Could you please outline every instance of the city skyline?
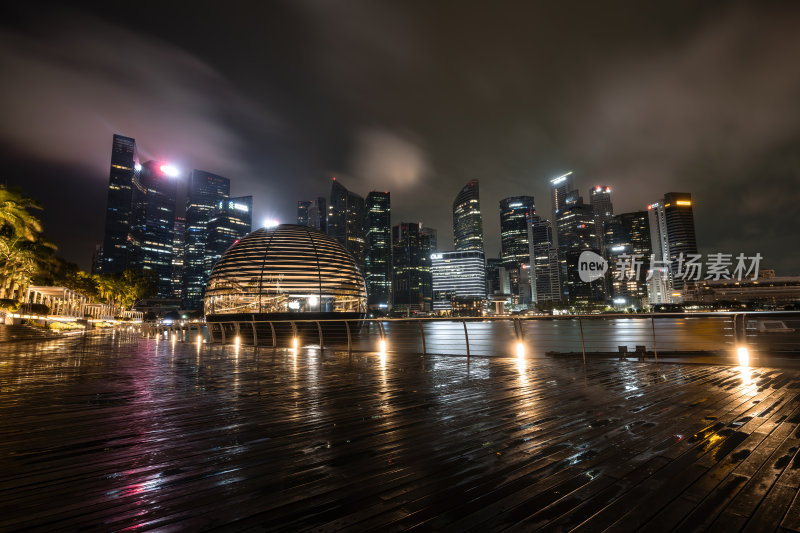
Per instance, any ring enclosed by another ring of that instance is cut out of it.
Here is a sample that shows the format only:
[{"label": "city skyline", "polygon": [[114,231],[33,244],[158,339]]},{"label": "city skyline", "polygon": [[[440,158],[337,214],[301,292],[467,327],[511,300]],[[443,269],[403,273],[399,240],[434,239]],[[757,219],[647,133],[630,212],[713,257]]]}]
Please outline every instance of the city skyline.
[{"label": "city skyline", "polygon": [[[62,256],[87,268],[95,245],[101,242],[109,136],[115,132],[138,139],[147,159],[171,160],[182,169],[201,168],[234,180],[233,195],[253,194],[256,222],[272,217],[286,223],[294,219],[294,203],[307,190],[321,190],[331,175],[341,176],[352,190],[391,190],[396,220],[420,220],[439,229],[442,244],[452,237],[437,194],[452,194],[469,179],[481,180],[484,207],[516,194],[546,199],[549,179],[571,170],[582,193],[595,184],[611,184],[617,213],[641,210],[663,191],[690,191],[698,208],[697,236],[703,252],[763,253],[766,266],[786,274],[797,273],[800,253],[781,244],[793,237],[791,213],[798,201],[796,150],[800,121],[789,110],[800,83],[800,69],[789,53],[797,47],[797,6],[699,6],[689,3],[652,4],[618,18],[594,5],[578,20],[566,6],[482,10],[463,5],[456,25],[440,5],[417,10],[407,6],[351,3],[335,10],[322,4],[268,3],[247,17],[267,25],[256,35],[242,30],[241,11],[199,12],[192,25],[182,24],[184,13],[176,7],[142,3],[139,9],[157,8],[159,17],[130,19],[113,3],[91,8],[78,2],[67,8],[43,4],[16,5],[0,30],[9,44],[0,59],[8,75],[3,112],[10,118],[0,132],[3,177],[9,185],[21,185],[44,204],[46,233],[60,246]],[[488,257],[500,249],[499,226],[487,219],[484,238]],[[61,59],[83,66],[80,79],[56,67]],[[75,214],[69,207],[77,202],[88,207]],[[274,44],[296,36],[289,47]],[[746,41],[748,55],[736,53]],[[472,36],[484,35],[479,49]]]}]

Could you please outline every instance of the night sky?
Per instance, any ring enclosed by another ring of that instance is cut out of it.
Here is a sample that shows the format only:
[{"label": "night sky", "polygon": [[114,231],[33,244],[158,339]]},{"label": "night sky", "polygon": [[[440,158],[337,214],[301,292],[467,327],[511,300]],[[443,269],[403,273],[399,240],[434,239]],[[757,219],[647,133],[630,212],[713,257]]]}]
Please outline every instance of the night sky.
[{"label": "night sky", "polygon": [[393,222],[420,221],[439,230],[440,248],[452,242],[452,200],[468,179],[480,178],[487,256],[499,255],[499,199],[513,195],[535,195],[538,212],[550,217],[547,179],[572,169],[586,202],[591,184],[611,184],[615,212],[643,209],[669,191],[692,192],[700,252],[762,253],[765,266],[784,274],[800,274],[800,225],[800,3],[661,2],[497,2],[373,1],[201,2],[165,4],[140,0],[108,3],[102,9],[75,1],[70,8],[30,2],[7,11],[0,23],[0,149],[1,179],[43,202],[46,230],[65,258],[88,269],[95,244],[102,241],[112,133],[135,137],[142,159],[165,159],[185,170],[199,168],[231,178],[234,195],[254,194],[256,226],[269,217],[294,223],[296,200],[329,195],[331,175],[360,195],[377,189],[392,191]]}]

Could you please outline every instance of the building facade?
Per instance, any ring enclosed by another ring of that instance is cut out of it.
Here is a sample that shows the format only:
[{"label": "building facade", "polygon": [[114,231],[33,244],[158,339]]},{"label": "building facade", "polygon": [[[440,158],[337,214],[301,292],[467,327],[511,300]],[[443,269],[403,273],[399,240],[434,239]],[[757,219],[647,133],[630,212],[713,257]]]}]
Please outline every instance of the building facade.
[{"label": "building facade", "polygon": [[132,208],[132,218],[129,261],[133,268],[154,271],[158,279],[157,297],[169,298],[173,297],[172,285],[172,263],[173,259],[175,215],[177,192],[177,181],[168,165],[155,161],[149,161],[141,165],[141,170],[137,172],[134,181]]},{"label": "building facade", "polygon": [[353,256],[358,264],[363,268],[365,251],[364,221],[365,217],[365,203],[362,197],[348,190],[334,177],[332,179],[331,194],[327,222],[328,233],[338,240]]},{"label": "building facade", "polygon": [[426,252],[430,246],[429,242],[421,231],[421,224],[402,222],[392,227],[392,254],[393,258],[392,279],[392,309],[394,313],[409,315],[418,312],[429,312],[432,308],[432,284],[430,266],[430,258]]},{"label": "building facade", "polygon": [[367,289],[368,305],[371,309],[378,309],[387,310],[391,303],[392,269],[392,246],[390,192],[369,192],[366,201],[366,210],[365,231],[366,249],[364,265],[364,275]]},{"label": "building facade", "polygon": [[203,296],[210,271],[206,264],[206,249],[208,241],[208,225],[220,202],[226,201],[230,195],[230,179],[204,171],[195,169],[190,174],[187,190],[185,248],[184,262],[183,295],[188,309],[202,309]]},{"label": "building facade", "polygon": [[529,221],[530,264],[533,271],[531,275],[532,297],[533,302],[560,301],[562,297],[560,267],[558,252],[553,237],[553,230],[551,222],[534,214]]},{"label": "building facade", "polygon": [[443,252],[431,254],[431,264],[433,299],[433,310],[438,313],[447,313],[452,310],[454,303],[486,299],[486,279],[485,258],[483,252],[477,251],[467,252]]},{"label": "building facade", "polygon": [[301,200],[297,202],[297,224],[303,226],[310,226],[309,210],[312,203],[311,201]]},{"label": "building facade", "polygon": [[210,274],[214,265],[233,244],[252,231],[252,196],[230,198],[219,202],[208,224],[208,240],[205,255],[205,270]]},{"label": "building facade", "polygon": [[186,221],[185,217],[175,217],[173,236],[172,286],[173,297],[183,299],[184,297],[184,286],[183,281],[185,273],[185,235]]},{"label": "building facade", "polygon": [[132,222],[132,202],[134,176],[138,164],[137,160],[135,139],[115,134],[113,136],[107,202],[104,239],[97,267],[98,273],[110,273],[121,272],[127,267],[130,253],[128,241]]},{"label": "building facade", "polygon": [[455,198],[453,205],[454,246],[456,251],[484,251],[482,221],[479,194],[479,183],[478,179],[473,179],[464,186]]}]

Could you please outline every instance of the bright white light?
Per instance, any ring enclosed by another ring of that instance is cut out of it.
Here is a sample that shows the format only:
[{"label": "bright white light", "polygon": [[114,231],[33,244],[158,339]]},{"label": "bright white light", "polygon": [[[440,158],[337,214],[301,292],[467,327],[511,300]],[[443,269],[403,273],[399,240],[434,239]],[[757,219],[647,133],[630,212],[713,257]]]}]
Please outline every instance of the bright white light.
[{"label": "bright white light", "polygon": [[159,167],[160,171],[168,176],[173,177],[175,177],[179,175],[179,170],[175,167],[171,165],[168,164],[164,164]]},{"label": "bright white light", "polygon": [[567,173],[555,178],[551,180],[551,184],[555,185],[560,183],[564,181],[569,176],[574,172],[571,171]]},{"label": "bright white light", "polygon": [[202,342],[202,335],[198,334],[196,340],[197,344],[201,344]]},{"label": "bright white light", "polygon": [[234,344],[238,347],[240,344],[240,337],[238,336],[236,336],[234,340]]},{"label": "bright white light", "polygon": [[311,307],[314,307],[318,305],[319,301],[318,297],[314,295],[313,295],[308,298],[308,302]]},{"label": "bright white light", "polygon": [[300,303],[297,301],[291,301],[288,303],[288,307],[291,309],[296,310],[300,308]]},{"label": "bright white light", "polygon": [[626,302],[627,301],[623,298],[614,298],[613,301],[613,303],[618,304],[625,304]]},{"label": "bright white light", "polygon": [[626,246],[622,245],[618,245],[620,246],[615,246],[610,249],[615,252],[624,250]]},{"label": "bright white light", "polygon": [[142,166],[141,164],[137,162],[134,167],[135,171],[137,171],[137,172],[142,170]]},{"label": "bright white light", "polygon": [[379,352],[382,354],[386,354],[387,348],[387,344],[385,340],[383,339],[382,338],[379,342]]},{"label": "bright white light", "polygon": [[267,228],[272,228],[277,226],[281,223],[276,219],[266,219],[264,222],[264,227]]},{"label": "bright white light", "polygon": [[750,358],[749,349],[745,346],[739,346],[737,349],[737,353],[738,361],[740,366],[749,366]]},{"label": "bright white light", "polygon": [[292,346],[295,351],[298,349],[299,341],[297,337],[294,337],[292,340]]},{"label": "bright white light", "polygon": [[525,347],[524,343],[520,342],[516,342],[516,356],[520,358],[524,357],[525,355]]}]

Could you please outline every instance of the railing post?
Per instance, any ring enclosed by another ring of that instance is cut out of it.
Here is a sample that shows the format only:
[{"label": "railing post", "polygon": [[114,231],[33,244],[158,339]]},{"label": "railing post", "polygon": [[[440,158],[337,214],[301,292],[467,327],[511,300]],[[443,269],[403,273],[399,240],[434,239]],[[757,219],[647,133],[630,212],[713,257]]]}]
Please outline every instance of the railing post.
[{"label": "railing post", "polygon": [[418,325],[421,337],[422,345],[422,354],[426,356],[426,344],[423,325],[421,320],[418,320]]},{"label": "railing post", "polygon": [[216,341],[213,332],[213,327],[212,327],[214,323],[208,322],[206,324],[209,335],[209,339],[210,343],[215,343]]},{"label": "railing post", "polygon": [[585,349],[584,334],[582,324],[582,319],[579,315],[579,325],[581,337],[582,351],[583,360],[584,366],[586,363],[586,356]]},{"label": "railing post", "polygon": [[258,342],[256,325],[254,319],[251,323],[253,334],[253,346],[256,347],[258,346]]},{"label": "railing post", "polygon": [[319,321],[316,321],[316,323],[318,331],[319,339],[320,351],[322,352],[324,348],[323,338],[323,334],[321,326]]},{"label": "railing post", "polygon": [[273,349],[276,349],[277,345],[276,338],[276,334],[274,326],[272,322],[270,320],[269,324],[271,331],[272,341],[272,345]]},{"label": "railing post", "polygon": [[223,345],[226,344],[226,338],[224,322],[220,322],[221,333],[222,343]]},{"label": "railing post", "polygon": [[466,321],[462,319],[462,322],[464,330],[466,346],[466,354],[469,359],[470,356],[470,351],[469,340]]},{"label": "railing post", "polygon": [[655,325],[654,316],[651,316],[651,323],[653,339],[654,355],[656,364],[658,361],[658,356],[657,349],[656,336]]},{"label": "railing post", "polygon": [[345,324],[347,336],[347,345],[348,353],[352,353],[352,343],[351,332],[348,320],[345,320]]}]

